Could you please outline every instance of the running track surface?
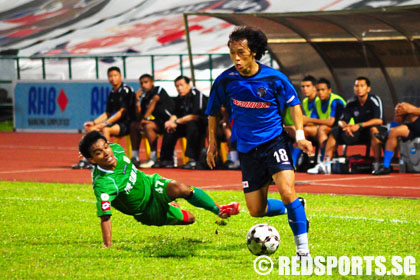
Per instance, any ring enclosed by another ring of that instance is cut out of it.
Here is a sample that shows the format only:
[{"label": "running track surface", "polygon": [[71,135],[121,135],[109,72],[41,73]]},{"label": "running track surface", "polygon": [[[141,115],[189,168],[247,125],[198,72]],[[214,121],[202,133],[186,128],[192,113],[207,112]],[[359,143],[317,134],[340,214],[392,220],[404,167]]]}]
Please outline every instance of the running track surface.
[{"label": "running track surface", "polygon": [[[77,146],[82,134],[32,133],[24,133],[0,132],[0,180],[7,181],[23,181],[69,183],[91,184],[90,170],[73,170],[69,167],[78,161],[78,153]],[[296,186],[297,192],[338,194],[345,195],[365,195],[395,197],[420,198],[420,174],[406,174],[394,173],[384,176],[373,176],[369,174],[351,175],[308,175],[304,173],[296,173]],[[242,190],[240,171],[233,171],[217,170],[213,171],[170,169],[145,169],[146,174],[158,173],[165,177],[174,179],[192,185],[199,186],[206,189],[231,190]],[[275,186],[271,186],[269,191],[276,191]],[[141,147],[140,154],[145,154]],[[124,140],[120,143],[125,146]]]}]

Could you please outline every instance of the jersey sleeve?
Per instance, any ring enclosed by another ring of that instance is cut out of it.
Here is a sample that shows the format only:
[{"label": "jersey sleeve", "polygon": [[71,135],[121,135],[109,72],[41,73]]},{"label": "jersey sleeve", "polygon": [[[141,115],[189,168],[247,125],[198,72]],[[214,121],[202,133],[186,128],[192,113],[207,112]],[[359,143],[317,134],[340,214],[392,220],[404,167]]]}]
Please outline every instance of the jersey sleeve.
[{"label": "jersey sleeve", "polygon": [[132,96],[133,93],[128,86],[124,86],[122,90],[124,93],[123,97],[121,99],[120,104],[121,108],[123,108],[128,109]]},{"label": "jersey sleeve", "polygon": [[281,80],[280,88],[279,86],[277,89],[278,90],[283,90],[284,93],[285,103],[286,106],[289,107],[295,106],[301,104],[300,99],[299,101],[298,95],[295,89],[289,80],[288,80],[286,76],[285,78]]},{"label": "jersey sleeve", "polygon": [[105,177],[97,179],[94,183],[94,192],[96,197],[97,215],[99,217],[106,215],[112,215],[111,206],[111,202],[116,198],[117,194],[117,187],[111,178]]},{"label": "jersey sleeve", "polygon": [[347,123],[349,123],[351,118],[353,117],[352,109],[351,104],[353,104],[349,101],[348,101],[346,106],[343,109],[341,117],[340,115],[340,120],[342,120],[346,122]]},{"label": "jersey sleeve", "polygon": [[219,76],[215,81],[212,86],[211,88],[210,95],[207,105],[206,114],[208,115],[215,116],[220,110],[222,105],[226,106],[225,101],[225,97],[227,93],[225,93],[225,90],[223,86],[221,77]]},{"label": "jersey sleeve", "polygon": [[373,104],[372,109],[373,107],[373,118],[382,119],[383,119],[383,107],[382,102],[379,96],[373,95],[369,97],[371,100]]},{"label": "jersey sleeve", "polygon": [[208,99],[206,96],[196,89],[193,89],[195,92],[191,113],[191,114],[203,116],[201,115],[205,115],[205,111],[207,106],[208,100]]},{"label": "jersey sleeve", "polygon": [[331,108],[330,117],[335,118],[337,119],[341,114],[344,107],[344,103],[339,99],[334,99],[331,105]]}]

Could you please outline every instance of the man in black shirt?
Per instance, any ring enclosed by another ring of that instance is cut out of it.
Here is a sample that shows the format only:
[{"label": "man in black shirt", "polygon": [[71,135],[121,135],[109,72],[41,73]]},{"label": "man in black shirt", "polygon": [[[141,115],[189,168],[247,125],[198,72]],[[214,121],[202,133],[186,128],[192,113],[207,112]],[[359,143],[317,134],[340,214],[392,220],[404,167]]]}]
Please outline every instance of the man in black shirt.
[{"label": "man in black shirt", "polygon": [[190,158],[189,162],[185,164],[182,168],[187,169],[195,169],[199,158],[202,145],[202,139],[207,127],[207,118],[205,114],[208,98],[205,96],[198,90],[190,85],[190,79],[185,76],[180,76],[175,79],[175,85],[179,95],[175,99],[175,109],[174,113],[165,124],[165,130],[162,143],[160,161],[153,167],[173,167],[173,155],[175,146],[178,138],[183,137],[187,138],[186,156]]},{"label": "man in black shirt", "polygon": [[134,164],[139,165],[139,148],[141,140],[141,131],[145,134],[150,144],[151,151],[149,160],[141,164],[140,163],[140,168],[151,168],[157,160],[157,133],[162,134],[164,131],[164,124],[172,114],[174,109],[174,101],[161,86],[154,86],[154,81],[152,76],[148,74],[144,74],[139,78],[141,90],[140,88],[136,94],[136,121],[132,122],[131,125],[130,133],[132,148],[132,160]]},{"label": "man in black shirt", "polygon": [[[114,66],[107,69],[108,79],[112,87],[112,90],[108,97],[106,108],[105,112],[95,119],[95,120],[84,123],[85,132],[96,131],[100,131],[109,140],[111,136],[123,136],[129,134],[130,122],[130,115],[129,111],[134,95],[133,89],[129,86],[123,83],[120,69]],[[88,163],[86,159],[83,159],[77,164],[71,167],[74,169],[91,168],[90,164]]]},{"label": "man in black shirt", "polygon": [[338,144],[354,145],[355,144],[370,144],[373,151],[375,160],[374,169],[378,169],[380,165],[381,147],[381,141],[374,136],[379,133],[379,130],[386,129],[381,127],[384,123],[383,105],[380,97],[369,93],[371,89],[369,79],[365,77],[358,77],[355,82],[354,89],[355,96],[349,99],[338,124],[340,125],[333,128],[330,133],[326,146],[326,151],[324,161],[313,168],[309,173],[313,174],[328,173],[330,171],[326,168],[325,161],[331,160],[334,152]]}]

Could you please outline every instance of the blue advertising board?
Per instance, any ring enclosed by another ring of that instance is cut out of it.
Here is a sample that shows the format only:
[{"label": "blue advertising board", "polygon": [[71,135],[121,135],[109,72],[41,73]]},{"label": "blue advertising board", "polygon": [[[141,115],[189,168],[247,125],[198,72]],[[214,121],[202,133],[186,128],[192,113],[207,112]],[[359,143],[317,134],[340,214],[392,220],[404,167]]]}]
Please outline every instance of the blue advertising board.
[{"label": "blue advertising board", "polygon": [[[55,132],[59,131],[74,132],[82,131],[84,122],[94,119],[105,111],[107,99],[111,88],[110,84],[106,81],[60,82],[48,82],[20,81],[16,83],[14,94],[14,123],[16,131],[48,131]],[[137,82],[125,82],[136,90],[140,87]]]}]

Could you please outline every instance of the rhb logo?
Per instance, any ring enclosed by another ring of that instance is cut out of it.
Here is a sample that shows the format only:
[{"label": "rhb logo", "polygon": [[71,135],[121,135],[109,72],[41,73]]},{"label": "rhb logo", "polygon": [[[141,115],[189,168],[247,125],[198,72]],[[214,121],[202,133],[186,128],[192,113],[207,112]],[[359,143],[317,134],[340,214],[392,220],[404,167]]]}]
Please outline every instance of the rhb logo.
[{"label": "rhb logo", "polygon": [[65,111],[69,101],[67,96],[64,90],[62,89],[57,93],[56,87],[36,87],[34,86],[29,89],[28,100],[28,110],[29,115],[52,115],[56,112],[57,104],[61,111],[61,113]]}]

